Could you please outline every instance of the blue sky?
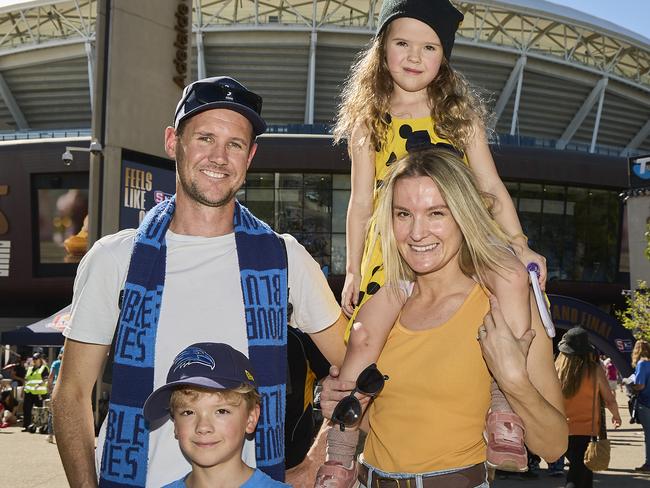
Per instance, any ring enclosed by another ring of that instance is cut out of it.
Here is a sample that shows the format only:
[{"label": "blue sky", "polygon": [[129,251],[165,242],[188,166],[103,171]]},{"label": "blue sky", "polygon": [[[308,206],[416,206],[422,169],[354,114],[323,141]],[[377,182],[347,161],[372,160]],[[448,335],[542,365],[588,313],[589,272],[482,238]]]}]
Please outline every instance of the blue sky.
[{"label": "blue sky", "polygon": [[650,38],[650,0],[557,0],[552,2],[587,13],[611,22],[642,35],[647,38]]}]

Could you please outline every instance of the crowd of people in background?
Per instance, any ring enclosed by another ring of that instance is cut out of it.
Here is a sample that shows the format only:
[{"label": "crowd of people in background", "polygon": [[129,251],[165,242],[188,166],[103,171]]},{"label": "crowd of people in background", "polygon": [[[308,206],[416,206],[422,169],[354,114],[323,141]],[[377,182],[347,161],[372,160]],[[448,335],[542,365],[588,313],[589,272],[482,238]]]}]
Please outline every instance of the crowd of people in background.
[{"label": "crowd of people in background", "polygon": [[41,348],[39,348],[25,359],[13,352],[13,360],[4,365],[0,371],[0,428],[5,428],[16,425],[22,417],[22,431],[33,433],[48,433],[48,441],[54,442],[52,427],[51,414],[46,403],[51,393],[57,377],[63,355],[63,347],[59,352],[58,357],[50,366]]}]

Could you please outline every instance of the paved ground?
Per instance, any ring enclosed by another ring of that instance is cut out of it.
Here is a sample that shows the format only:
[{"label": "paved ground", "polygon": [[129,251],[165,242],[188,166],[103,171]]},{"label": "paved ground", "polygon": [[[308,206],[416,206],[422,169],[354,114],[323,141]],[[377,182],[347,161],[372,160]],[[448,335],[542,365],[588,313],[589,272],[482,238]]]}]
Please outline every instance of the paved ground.
[{"label": "paved ground", "polygon": [[[0,486],[9,486],[13,488],[64,488],[68,486],[55,444],[47,443],[45,435],[22,433],[19,426],[0,430]],[[629,424],[627,409],[621,408],[623,427],[617,431],[608,431],[612,442],[612,457],[609,471],[595,474],[595,488],[650,488],[650,475],[641,475],[634,472],[634,468],[643,463],[643,435],[639,426]],[[508,488],[524,486],[528,488],[564,488],[564,478],[553,478],[546,475],[545,470],[541,470],[539,478],[534,480],[522,480],[515,476],[505,480],[496,480],[493,484],[493,488]],[[618,393],[619,405],[627,405],[625,395]]]}]

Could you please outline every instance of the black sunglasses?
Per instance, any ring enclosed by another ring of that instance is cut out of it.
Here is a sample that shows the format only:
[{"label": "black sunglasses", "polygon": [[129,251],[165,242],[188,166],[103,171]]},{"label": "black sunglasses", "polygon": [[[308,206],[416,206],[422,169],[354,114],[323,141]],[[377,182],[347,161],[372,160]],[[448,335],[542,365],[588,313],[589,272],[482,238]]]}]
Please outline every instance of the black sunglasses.
[{"label": "black sunglasses", "polygon": [[345,427],[350,427],[354,425],[359,421],[362,411],[361,404],[355,395],[356,391],[369,396],[376,396],[381,390],[389,377],[382,374],[374,363],[364,369],[357,378],[355,389],[347,396],[340,400],[336,406],[332,415],[332,421],[340,426],[341,431],[345,431]]},{"label": "black sunglasses", "polygon": [[198,107],[210,103],[227,101],[236,103],[246,107],[261,115],[262,105],[263,100],[260,96],[247,90],[225,84],[213,83],[194,83],[179,107],[175,116],[176,118],[181,108],[185,108],[185,114]]}]

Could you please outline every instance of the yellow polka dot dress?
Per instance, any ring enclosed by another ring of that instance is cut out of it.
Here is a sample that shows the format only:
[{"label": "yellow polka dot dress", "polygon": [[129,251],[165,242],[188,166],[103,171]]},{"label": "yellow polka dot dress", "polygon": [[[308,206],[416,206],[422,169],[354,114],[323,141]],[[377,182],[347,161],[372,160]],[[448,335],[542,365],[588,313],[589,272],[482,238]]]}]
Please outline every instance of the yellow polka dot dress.
[{"label": "yellow polka dot dress", "polygon": [[[391,165],[403,157],[409,152],[434,147],[443,147],[461,153],[449,141],[440,137],[436,133],[432,117],[410,119],[390,118],[390,126],[387,136],[387,140],[382,149],[375,154],[375,186],[374,201],[376,206],[379,193],[382,189],[383,180],[386,176]],[[348,325],[346,340],[349,335],[349,331],[359,309],[368,299],[378,291],[385,281],[381,248],[378,241],[371,247],[370,239],[375,229],[368,230],[362,263],[362,270],[359,303]]]}]

